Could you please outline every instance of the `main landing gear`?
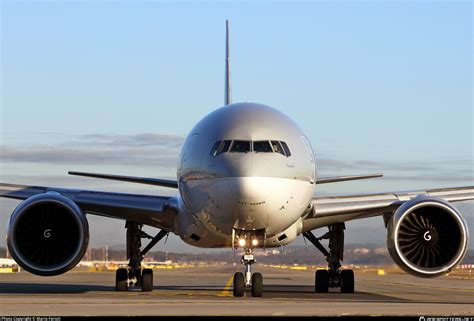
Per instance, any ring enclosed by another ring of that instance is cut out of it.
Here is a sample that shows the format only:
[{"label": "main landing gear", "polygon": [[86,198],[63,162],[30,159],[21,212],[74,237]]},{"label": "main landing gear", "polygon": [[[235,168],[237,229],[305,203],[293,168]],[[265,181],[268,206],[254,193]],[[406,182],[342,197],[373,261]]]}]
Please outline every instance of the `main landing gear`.
[{"label": "main landing gear", "polygon": [[[164,237],[169,233],[167,231],[161,230],[154,238],[142,231],[142,225],[132,221],[127,221],[125,226],[127,230],[127,258],[129,261],[128,268],[119,268],[116,272],[116,291],[127,291],[129,288],[134,286],[139,287],[145,292],[153,290],[153,269],[142,269],[141,264],[146,253]],[[141,251],[141,238],[146,238],[151,239],[150,243]]]},{"label": "main landing gear", "polygon": [[253,297],[261,297],[263,290],[263,277],[261,273],[251,273],[251,264],[257,263],[252,253],[252,249],[248,248],[242,256],[241,263],[245,265],[245,275],[241,272],[235,272],[233,280],[233,295],[236,297],[242,297],[244,294],[245,288],[251,288],[251,292]]},{"label": "main landing gear", "polygon": [[[315,274],[315,292],[322,293],[327,293],[329,288],[340,288],[340,291],[344,293],[354,293],[354,274],[352,270],[341,270],[341,261],[343,261],[344,239],[344,232],[345,226],[343,222],[328,226],[329,231],[321,237],[317,238],[309,231],[303,234],[306,239],[307,239],[325,256],[328,263],[328,270],[317,270]],[[326,249],[319,241],[323,239],[329,239],[329,253]]]}]

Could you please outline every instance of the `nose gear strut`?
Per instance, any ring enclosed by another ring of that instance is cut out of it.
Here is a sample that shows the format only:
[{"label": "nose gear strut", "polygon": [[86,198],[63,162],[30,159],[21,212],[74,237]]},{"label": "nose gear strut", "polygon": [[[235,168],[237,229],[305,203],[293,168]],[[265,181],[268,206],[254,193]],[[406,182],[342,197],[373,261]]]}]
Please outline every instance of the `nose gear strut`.
[{"label": "nose gear strut", "polygon": [[261,273],[252,273],[251,268],[252,264],[256,264],[256,261],[251,248],[247,248],[241,258],[241,263],[245,265],[245,275],[241,272],[235,272],[233,280],[233,295],[236,297],[242,297],[244,294],[245,288],[251,288],[252,296],[257,297],[261,297],[263,290],[263,277]]}]

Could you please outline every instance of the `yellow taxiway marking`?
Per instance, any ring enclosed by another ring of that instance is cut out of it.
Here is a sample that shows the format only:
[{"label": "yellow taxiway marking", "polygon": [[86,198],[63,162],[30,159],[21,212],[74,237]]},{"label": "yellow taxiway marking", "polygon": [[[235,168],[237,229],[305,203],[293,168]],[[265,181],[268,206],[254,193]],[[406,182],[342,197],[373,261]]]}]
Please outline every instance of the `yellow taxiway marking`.
[{"label": "yellow taxiway marking", "polygon": [[218,296],[222,297],[229,296],[233,296],[230,293],[230,288],[233,282],[233,276],[231,276],[229,280],[223,290]]}]

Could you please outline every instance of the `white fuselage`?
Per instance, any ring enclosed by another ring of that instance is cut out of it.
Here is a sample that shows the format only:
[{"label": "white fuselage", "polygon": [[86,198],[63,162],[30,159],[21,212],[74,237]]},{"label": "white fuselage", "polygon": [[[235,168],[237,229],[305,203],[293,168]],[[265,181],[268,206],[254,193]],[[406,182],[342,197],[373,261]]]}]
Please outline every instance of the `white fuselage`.
[{"label": "white fuselage", "polygon": [[288,117],[277,110],[267,106],[251,103],[237,103],[220,108],[205,117],[190,132],[183,146],[178,162],[178,177],[180,197],[180,209],[177,221],[177,231],[184,241],[195,246],[206,247],[217,247],[232,246],[232,230],[265,230],[265,246],[269,247],[287,244],[295,239],[301,232],[302,224],[302,216],[308,208],[314,192],[316,178],[314,156],[308,140],[299,127]]}]

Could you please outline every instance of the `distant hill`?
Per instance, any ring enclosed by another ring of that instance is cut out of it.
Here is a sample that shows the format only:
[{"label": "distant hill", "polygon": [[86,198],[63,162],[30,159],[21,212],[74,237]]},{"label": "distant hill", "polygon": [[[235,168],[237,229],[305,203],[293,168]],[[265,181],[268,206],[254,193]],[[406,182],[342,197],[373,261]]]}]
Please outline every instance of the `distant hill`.
[{"label": "distant hill", "polygon": [[[311,265],[327,265],[324,256],[316,249],[311,245],[306,246],[289,246],[282,248],[276,248],[255,251],[257,262],[262,264]],[[394,263],[388,253],[386,246],[371,244],[347,244],[344,254],[344,264],[365,265],[390,265]],[[146,258],[150,260],[162,261],[171,260],[174,262],[209,262],[240,263],[241,251],[234,252],[230,249],[224,250],[211,253],[180,253],[157,251],[150,252]],[[108,260],[114,260],[121,261],[126,260],[126,253],[123,246],[114,246],[109,248],[107,252]],[[104,260],[106,255],[105,248],[92,248],[87,251],[85,259],[90,260]],[[465,258],[462,263],[469,264],[474,264],[474,250],[469,250]],[[6,248],[0,248],[0,257],[6,257]]]}]

